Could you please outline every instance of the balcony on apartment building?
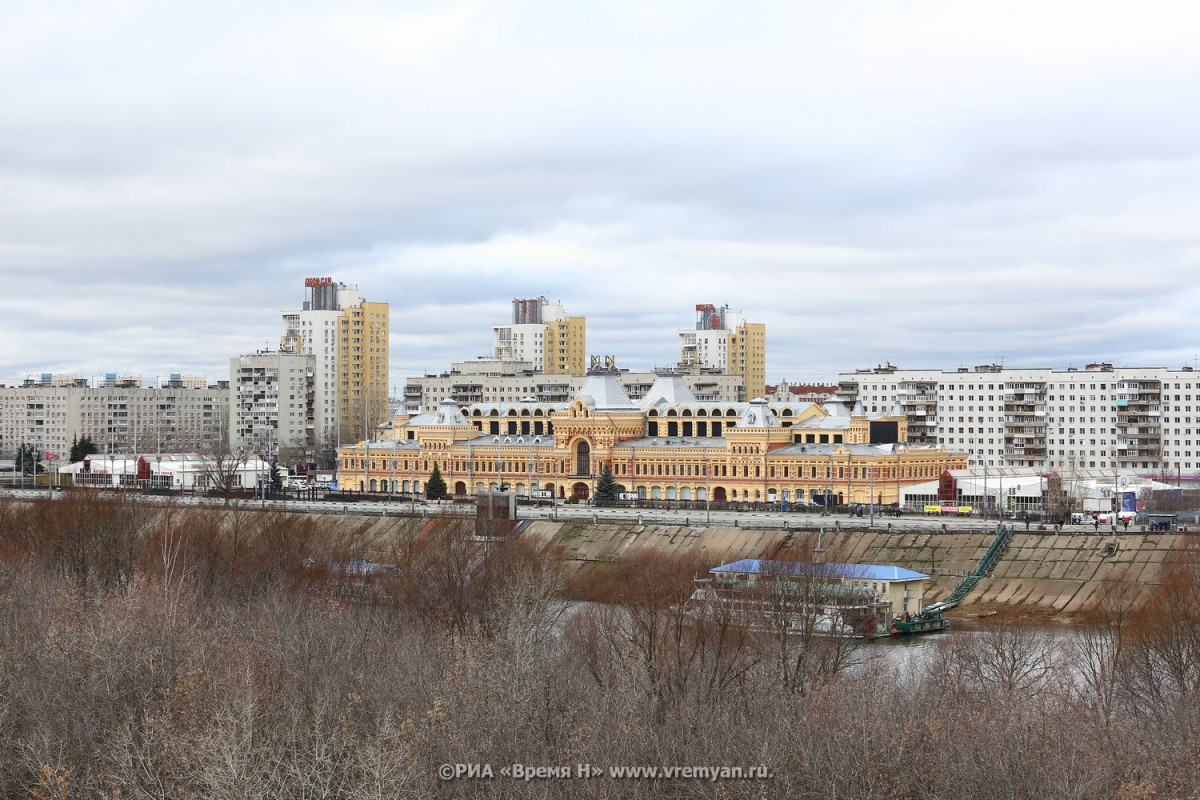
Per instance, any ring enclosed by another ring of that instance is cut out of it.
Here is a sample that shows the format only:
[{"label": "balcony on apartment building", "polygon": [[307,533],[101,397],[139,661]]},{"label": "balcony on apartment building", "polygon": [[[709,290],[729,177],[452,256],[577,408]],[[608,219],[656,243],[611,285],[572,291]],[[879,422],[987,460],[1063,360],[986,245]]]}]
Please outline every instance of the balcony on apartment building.
[{"label": "balcony on apartment building", "polygon": [[1154,425],[1148,425],[1128,426],[1118,425],[1118,437],[1125,437],[1133,436],[1140,437],[1146,437],[1150,436],[1157,437],[1161,436],[1162,431],[1161,427]]}]

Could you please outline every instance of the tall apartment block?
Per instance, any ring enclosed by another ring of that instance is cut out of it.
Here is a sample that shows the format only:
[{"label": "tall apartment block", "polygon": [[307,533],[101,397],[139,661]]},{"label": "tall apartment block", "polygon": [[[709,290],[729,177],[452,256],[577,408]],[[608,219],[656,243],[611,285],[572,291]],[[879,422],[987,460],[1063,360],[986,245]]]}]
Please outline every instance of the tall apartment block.
[{"label": "tall apartment block", "polygon": [[370,437],[370,430],[390,419],[388,383],[389,377],[389,307],[387,303],[362,301],[358,306],[345,309],[345,315],[339,322],[339,415],[344,439],[353,441]]},{"label": "tall apartment block", "polygon": [[388,420],[388,390],[390,319],[388,303],[364,301],[355,288],[326,277],[305,279],[305,298],[302,309],[282,312],[283,330],[280,352],[313,355],[313,442],[319,447],[335,447],[340,441],[358,441],[364,437],[366,429]]},{"label": "tall apartment block", "polygon": [[282,450],[304,451],[311,445],[312,417],[312,395],[315,370],[315,356],[299,353],[262,352],[230,359],[230,395],[228,444],[230,448],[256,454],[265,459]]},{"label": "tall apartment block", "polygon": [[583,376],[585,372],[586,350],[586,318],[567,316],[562,303],[550,303],[544,296],[531,299],[513,299],[511,323],[493,325],[493,357],[499,360],[529,362],[534,371],[546,374]]},{"label": "tall apartment block", "polygon": [[868,413],[900,404],[907,418],[910,443],[943,444],[949,449],[969,451],[973,465],[1022,466],[1040,469],[1140,469],[1152,474],[1178,474],[1200,470],[1200,373],[1190,368],[1134,367],[1118,368],[1106,363],[1093,363],[1081,369],[1017,368],[989,365],[946,371],[896,368],[890,364],[838,375],[838,396],[845,400],[860,402]]},{"label": "tall apartment block", "polygon": [[0,453],[8,459],[23,443],[67,459],[73,440],[87,436],[105,453],[206,452],[222,439],[228,421],[229,386],[224,381],[208,386],[204,379],[174,375],[159,381],[159,387],[144,387],[140,377],[127,376],[90,385],[87,379],[45,376],[16,387],[0,387]]},{"label": "tall apartment block", "polygon": [[742,377],[746,396],[739,398],[744,401],[766,396],[766,335],[764,323],[748,323],[741,312],[732,312],[727,305],[719,308],[711,304],[697,304],[696,309],[696,321],[694,329],[679,330],[680,357],[678,362],[682,368],[700,367],[719,370]]}]

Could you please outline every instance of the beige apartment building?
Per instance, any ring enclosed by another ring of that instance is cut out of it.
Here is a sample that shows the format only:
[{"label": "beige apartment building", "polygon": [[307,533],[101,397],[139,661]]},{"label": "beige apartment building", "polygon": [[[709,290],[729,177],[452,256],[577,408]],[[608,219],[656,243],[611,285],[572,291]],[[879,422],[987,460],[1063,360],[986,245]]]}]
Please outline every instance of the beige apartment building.
[{"label": "beige apartment building", "polygon": [[142,387],[140,378],[125,376],[109,385],[90,386],[85,378],[55,382],[60,385],[30,381],[19,387],[0,387],[0,454],[7,458],[25,443],[66,460],[74,439],[87,436],[105,453],[206,452],[224,437],[229,415],[229,389],[227,381],[205,386],[202,379],[182,378],[154,387]]},{"label": "beige apartment building", "polygon": [[347,308],[339,323],[338,351],[339,355],[339,409],[343,437],[353,439],[357,433],[387,421],[389,414],[388,391],[389,369],[389,307],[387,303],[362,301],[358,306]]},{"label": "beige apartment building", "polygon": [[680,367],[699,367],[718,370],[741,377],[745,394],[739,399],[746,401],[766,395],[766,327],[764,323],[749,323],[743,313],[731,311],[728,306],[718,307],[712,304],[697,304],[695,328],[679,330]]},{"label": "beige apartment building", "polygon": [[[452,400],[462,407],[475,403],[492,402],[496,403],[525,401],[528,397],[543,403],[565,403],[574,398],[586,381],[587,375],[549,374],[537,371],[530,362],[493,359],[479,359],[472,361],[454,362],[448,372],[406,379],[403,403],[404,412],[412,416],[435,413],[444,400]],[[717,402],[735,402],[745,394],[742,378],[715,370],[692,368],[684,370],[672,370],[669,374],[679,376],[699,400]],[[614,373],[626,393],[635,401],[644,397],[661,374],[614,369]]]}]

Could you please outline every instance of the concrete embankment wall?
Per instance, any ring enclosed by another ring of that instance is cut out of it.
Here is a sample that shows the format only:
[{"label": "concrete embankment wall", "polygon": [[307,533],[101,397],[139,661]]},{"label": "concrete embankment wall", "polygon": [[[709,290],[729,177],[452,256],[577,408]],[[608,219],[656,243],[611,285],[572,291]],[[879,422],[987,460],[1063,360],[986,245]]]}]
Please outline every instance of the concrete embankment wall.
[{"label": "concrete embankment wall", "polygon": [[[707,567],[744,558],[806,557],[816,549],[827,562],[886,564],[904,567],[934,576],[926,588],[926,603],[946,598],[975,567],[995,538],[995,531],[906,531],[870,528],[799,529],[648,525],[632,523],[601,523],[578,519],[530,522],[521,535],[544,545],[559,546],[581,571],[647,551],[673,558],[690,558]],[[1129,532],[1109,535],[1018,530],[989,577],[982,579],[960,605],[960,611],[1004,605],[1069,614],[1082,610],[1106,581],[1123,581],[1147,588],[1158,584],[1164,563],[1175,554],[1200,543],[1195,534]],[[328,557],[362,557],[385,564],[401,559],[409,543],[437,524],[437,517],[343,513],[316,515],[322,541],[328,546]],[[258,514],[256,510],[213,509],[229,516],[228,525],[243,514]]]},{"label": "concrete embankment wall", "polygon": [[[995,538],[995,532],[890,531],[867,529],[823,531],[705,527],[683,527],[619,524],[595,524],[582,521],[533,522],[523,535],[561,547],[581,570],[650,550],[674,558],[693,558],[710,566],[743,558],[771,558],[820,550],[824,561],[894,565],[929,574],[935,579],[926,587],[926,603],[945,598],[975,567]],[[959,610],[969,613],[972,606],[1008,605],[1071,614],[1083,609],[1104,581],[1119,580],[1147,587],[1157,584],[1164,561],[1181,546],[1186,535],[1131,533],[1105,536],[1018,531],[989,577],[982,579],[965,599]],[[1116,541],[1116,553],[1105,554]]]}]

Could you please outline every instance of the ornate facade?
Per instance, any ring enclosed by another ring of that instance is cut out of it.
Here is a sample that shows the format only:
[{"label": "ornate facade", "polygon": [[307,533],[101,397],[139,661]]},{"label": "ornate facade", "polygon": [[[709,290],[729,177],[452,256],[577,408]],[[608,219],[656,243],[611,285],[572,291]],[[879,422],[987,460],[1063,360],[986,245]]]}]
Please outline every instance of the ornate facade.
[{"label": "ornate facade", "polygon": [[638,404],[632,403],[613,374],[591,374],[577,397],[569,404],[543,404],[532,400],[503,404],[474,404],[463,409],[446,400],[435,414],[397,417],[378,439],[339,450],[339,479],[342,490],[375,492],[422,492],[435,463],[451,494],[462,496],[508,488],[520,497],[544,499],[591,498],[602,465],[608,465],[627,495],[649,500],[734,502],[843,503],[895,503],[903,487],[934,479],[945,470],[965,468],[968,455],[936,447],[906,446],[906,422],[902,412],[868,417],[859,405],[849,412],[841,404],[773,403],[758,398],[748,403],[697,402],[679,376],[662,377]]}]

